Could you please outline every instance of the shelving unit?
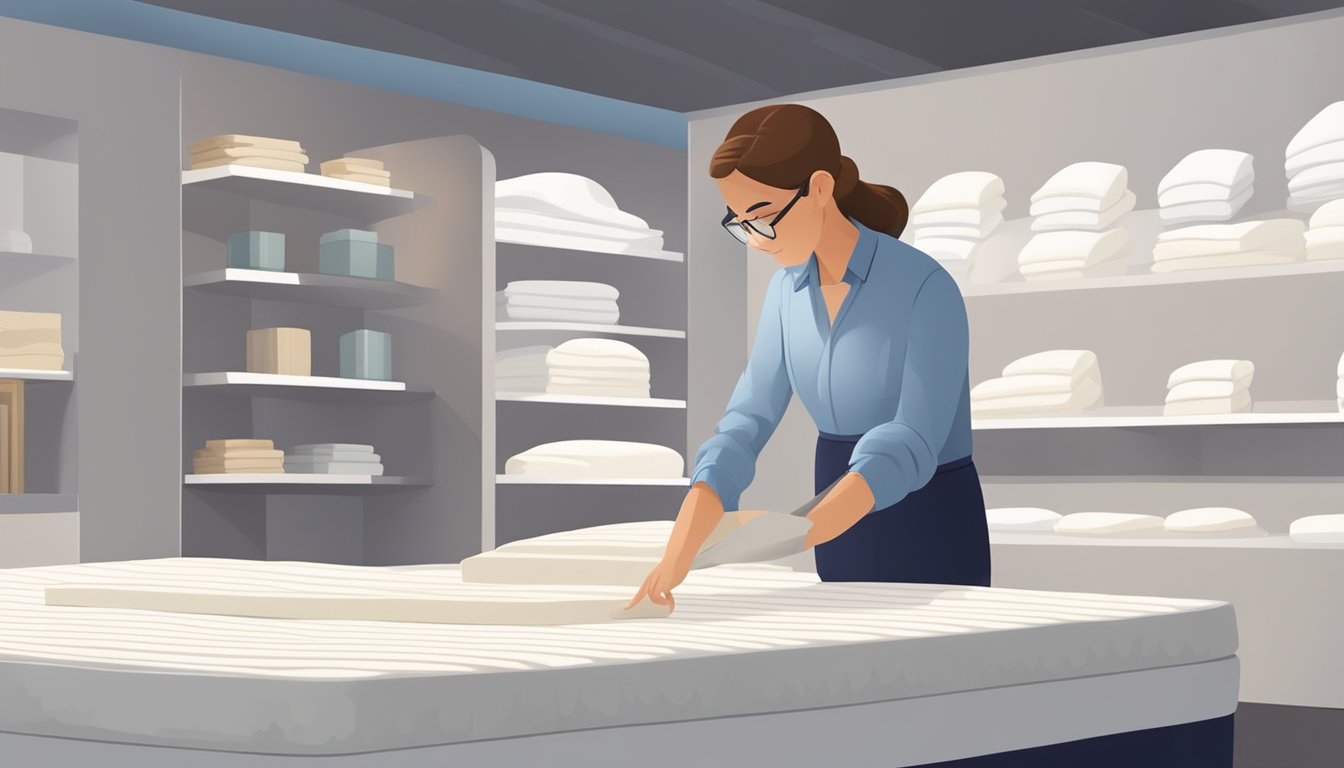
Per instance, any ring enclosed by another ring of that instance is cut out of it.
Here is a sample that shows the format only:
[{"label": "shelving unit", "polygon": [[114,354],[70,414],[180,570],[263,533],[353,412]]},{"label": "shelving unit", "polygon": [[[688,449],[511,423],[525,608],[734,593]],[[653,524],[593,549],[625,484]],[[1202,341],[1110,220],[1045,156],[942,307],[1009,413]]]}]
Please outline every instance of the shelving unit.
[{"label": "shelving unit", "polygon": [[183,378],[184,387],[242,396],[275,397],[293,396],[298,397],[325,396],[329,397],[428,398],[434,395],[433,390],[396,381],[371,380],[321,376],[295,376],[235,371],[185,374]]},{"label": "shelving unit", "polygon": [[432,204],[432,200],[409,191],[312,174],[259,168],[242,165],[226,165],[206,169],[182,171],[183,189],[208,188],[243,196],[259,202],[321,212],[356,220],[375,221],[409,213],[420,207]]}]

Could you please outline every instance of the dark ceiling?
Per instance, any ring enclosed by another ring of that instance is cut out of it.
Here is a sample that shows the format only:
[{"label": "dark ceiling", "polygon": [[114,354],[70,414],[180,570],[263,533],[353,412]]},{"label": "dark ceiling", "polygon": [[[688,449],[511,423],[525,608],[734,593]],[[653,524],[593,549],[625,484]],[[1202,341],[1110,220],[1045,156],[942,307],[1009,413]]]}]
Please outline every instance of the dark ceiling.
[{"label": "dark ceiling", "polygon": [[1344,0],[885,0],[241,0],[141,0],[159,6],[332,41],[512,76],[681,112],[775,98],[810,91],[1147,39],[1344,7]]}]

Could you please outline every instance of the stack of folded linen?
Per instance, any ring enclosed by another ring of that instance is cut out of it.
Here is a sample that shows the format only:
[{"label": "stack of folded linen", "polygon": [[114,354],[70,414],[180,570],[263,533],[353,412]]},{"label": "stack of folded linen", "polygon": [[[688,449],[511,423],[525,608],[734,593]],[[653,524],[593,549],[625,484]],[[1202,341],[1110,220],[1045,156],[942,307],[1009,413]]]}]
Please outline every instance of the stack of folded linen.
[{"label": "stack of folded linen", "polygon": [[495,236],[497,240],[554,247],[615,253],[659,252],[663,246],[662,231],[650,229],[644,220],[619,209],[609,192],[594,180],[572,173],[547,172],[526,175],[495,182]]},{"label": "stack of folded linen", "polygon": [[1164,518],[1154,515],[1105,512],[1083,512],[1064,515],[1056,524],[1054,530],[1057,534],[1083,536],[1112,536],[1117,538],[1162,536],[1166,534]]},{"label": "stack of folded linen", "polygon": [[0,369],[44,370],[57,371],[63,369],[64,355],[61,338],[61,314],[28,312],[0,311]]},{"label": "stack of folded linen", "polygon": [[580,439],[543,443],[511,457],[505,463],[505,474],[539,477],[588,478],[682,478],[685,468],[684,458],[676,450],[662,445],[624,441]]},{"label": "stack of folded linen", "polygon": [[523,320],[583,322],[601,324],[617,324],[620,316],[617,300],[620,292],[613,286],[596,282],[548,280],[509,281],[504,290],[497,292],[497,320]]},{"label": "stack of folded linen", "polygon": [[1320,260],[1344,258],[1344,198],[1321,205],[1309,218],[1309,227],[1305,233],[1306,249],[1307,260]]},{"label": "stack of folded linen", "polygon": [[386,187],[391,187],[391,173],[385,170],[383,162],[370,159],[350,157],[343,157],[338,159],[323,162],[320,166],[321,173],[326,177],[361,182]]},{"label": "stack of folded linen", "polygon": [[650,368],[648,359],[638,348],[619,340],[596,338],[570,339],[554,348],[543,345],[506,350],[497,354],[496,369],[496,386],[499,391],[542,392],[553,394],[646,398],[650,397]]},{"label": "stack of folded linen", "polygon": [[285,472],[283,452],[275,449],[272,440],[240,439],[206,440],[206,448],[194,452],[193,464],[195,474],[281,474]]},{"label": "stack of folded linen", "polygon": [[1288,208],[1299,213],[1310,212],[1322,203],[1344,197],[1344,99],[1330,104],[1305,124],[1288,144],[1285,154],[1285,170],[1289,178],[1288,186],[1289,190]]},{"label": "stack of folded linen", "polygon": [[1058,513],[1047,509],[1031,507],[1006,507],[1004,508],[991,508],[986,510],[988,530],[992,532],[1052,532],[1055,525],[1062,516]]},{"label": "stack of folded linen", "polygon": [[344,474],[382,476],[384,470],[379,454],[375,453],[373,445],[330,443],[296,445],[284,459],[285,472],[300,474]]},{"label": "stack of folded linen", "polygon": [[969,258],[980,241],[990,236],[1004,222],[1003,211],[1006,206],[1003,180],[995,174],[979,171],[965,171],[947,175],[934,182],[911,208],[905,240],[939,261],[961,261]]},{"label": "stack of folded linen", "polygon": [[227,165],[240,165],[284,171],[305,172],[308,158],[298,141],[285,140],[262,137],[232,134],[212,137],[190,146],[191,168],[195,170]]},{"label": "stack of folded linen", "polygon": [[[1071,164],[1054,174],[1031,197],[1031,230],[1037,233],[1019,255],[1019,269],[1027,279],[1046,279],[1054,277],[1087,276],[1116,267],[1127,252],[1129,237],[1107,236],[1120,219],[1135,208],[1136,196],[1128,188],[1128,173],[1125,166],[1103,162],[1085,161]],[[1046,236],[1058,232],[1091,233],[1091,238]]]},{"label": "stack of folded linen", "polygon": [[1180,367],[1170,374],[1164,408],[1164,416],[1212,415],[1250,412],[1253,404],[1249,389],[1254,375],[1254,365],[1250,360],[1218,359],[1194,362]]},{"label": "stack of folded linen", "polygon": [[1152,272],[1167,273],[1188,270],[1289,263],[1302,260],[1305,253],[1305,223],[1295,219],[1271,219],[1230,224],[1203,224],[1168,230],[1159,234],[1154,248]]},{"label": "stack of folded linen", "polygon": [[988,380],[976,385],[970,392],[972,414],[974,418],[1022,416],[1075,413],[1101,405],[1103,401],[1102,379],[1097,356],[1092,351],[1060,349],[1032,354],[1012,362],[1004,368],[1002,377]]},{"label": "stack of folded linen", "polygon": [[1200,222],[1222,222],[1233,218],[1253,195],[1254,170],[1252,156],[1245,152],[1223,149],[1203,149],[1191,153],[1178,162],[1161,180],[1158,187],[1159,217],[1164,225],[1171,226]]},{"label": "stack of folded linen", "polygon": [[1182,510],[1167,516],[1164,521],[1164,527],[1167,533],[1184,535],[1218,537],[1245,537],[1262,536],[1267,533],[1250,514],[1238,509],[1223,507],[1206,507]]}]

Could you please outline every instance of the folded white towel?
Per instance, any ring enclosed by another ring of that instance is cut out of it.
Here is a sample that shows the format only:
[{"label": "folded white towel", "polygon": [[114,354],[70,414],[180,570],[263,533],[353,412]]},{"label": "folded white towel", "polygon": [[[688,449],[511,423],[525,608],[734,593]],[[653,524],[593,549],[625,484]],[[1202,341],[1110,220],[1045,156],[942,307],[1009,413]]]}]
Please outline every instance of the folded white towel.
[{"label": "folded white towel", "polygon": [[1068,535],[1125,536],[1151,536],[1165,533],[1164,521],[1162,517],[1153,515],[1099,512],[1083,512],[1063,516],[1056,524],[1054,529],[1056,533]]},{"label": "folded white towel", "polygon": [[1241,510],[1227,507],[1205,507],[1182,510],[1168,515],[1163,522],[1167,532],[1182,534],[1207,534],[1251,536],[1256,535],[1264,535],[1265,531],[1259,527],[1252,515]]},{"label": "folded white towel", "polygon": [[1323,204],[1339,199],[1344,198],[1344,182],[1339,182],[1312,188],[1288,195],[1287,208],[1294,213],[1310,214]]},{"label": "folded white towel", "polygon": [[1006,207],[1006,199],[1000,196],[992,199],[982,207],[976,207],[937,209],[911,214],[908,223],[909,227],[948,225],[959,225],[978,226],[1000,214]]},{"label": "folded white towel", "polygon": [[1095,369],[1099,370],[1099,361],[1094,352],[1087,350],[1058,349],[1044,351],[1027,355],[1008,364],[1002,371],[1003,376],[1039,374],[1054,374],[1080,377],[1089,374]]},{"label": "folded white towel", "polygon": [[321,455],[333,453],[356,453],[373,455],[375,451],[375,446],[367,444],[323,443],[315,444],[301,444],[293,446],[288,455]]},{"label": "folded white towel", "polygon": [[617,385],[647,385],[651,378],[650,371],[632,371],[568,368],[552,367],[548,375],[551,380],[559,383],[576,385],[589,384],[594,384],[606,386]]},{"label": "folded white towel", "polygon": [[1326,242],[1309,243],[1306,248],[1306,260],[1313,261],[1330,260],[1344,258],[1344,241],[1332,241]]},{"label": "folded white towel", "polygon": [[564,355],[582,356],[595,358],[627,360],[640,362],[647,365],[648,359],[640,349],[632,344],[618,339],[598,338],[574,338],[566,341],[555,347],[555,352]]},{"label": "folded white towel", "polygon": [[1255,367],[1253,361],[1240,359],[1207,359],[1193,362],[1180,366],[1170,374],[1166,388],[1171,389],[1185,383],[1200,381],[1220,381],[1245,382],[1248,386],[1254,375]]},{"label": "folded white towel", "polygon": [[1336,141],[1344,140],[1344,99],[1328,105],[1306,122],[1288,143],[1284,156],[1289,159],[1304,151]]},{"label": "folded white towel", "polygon": [[560,309],[572,309],[584,311],[599,311],[604,312],[619,311],[619,307],[616,301],[611,299],[585,298],[574,298],[554,296],[527,295],[523,294],[508,296],[499,291],[496,295],[497,303],[513,307],[546,307]]},{"label": "folded white towel", "polygon": [[1344,180],[1344,162],[1336,162],[1315,166],[1305,170],[1291,177],[1288,182],[1288,188],[1291,194],[1325,185],[1334,185]]},{"label": "folded white towel", "polygon": [[661,248],[662,231],[654,229],[636,230],[594,222],[582,221],[530,211],[525,209],[513,209],[497,207],[494,216],[496,224],[535,230],[577,234],[616,240],[640,241],[657,240]]},{"label": "folded white towel", "polygon": [[1058,513],[1047,509],[1028,507],[1005,507],[985,510],[989,531],[1006,532],[1053,531],[1055,525],[1062,516]]},{"label": "folded white towel", "polygon": [[1229,398],[1215,398],[1199,400],[1186,400],[1164,404],[1163,416],[1222,415],[1248,412],[1252,411],[1252,398],[1249,392],[1243,391]]},{"label": "folded white towel", "polygon": [[577,174],[558,172],[542,172],[497,181],[495,185],[495,204],[497,208],[520,210],[609,225],[641,232],[649,232],[648,224],[642,219],[619,209],[608,190],[594,180]]},{"label": "folded white towel", "polygon": [[495,237],[498,242],[534,245],[541,247],[603,253],[626,254],[648,254],[655,255],[661,252],[660,246],[654,245],[652,240],[647,243],[623,241],[585,236],[546,232],[516,227],[496,226]]},{"label": "folded white towel", "polygon": [[1107,201],[1104,205],[1101,199],[1084,196],[1075,196],[1066,195],[1044,198],[1031,204],[1028,212],[1033,217],[1056,213],[1071,212],[1088,212],[1099,213],[1114,206],[1123,196],[1114,201]]},{"label": "folded white towel", "polygon": [[1160,233],[1157,238],[1158,243],[1193,240],[1205,240],[1232,243],[1240,249],[1249,250],[1268,248],[1285,243],[1296,243],[1298,238],[1305,232],[1306,225],[1298,219],[1278,218],[1226,224],[1208,224],[1191,226],[1168,230]]},{"label": "folded white towel", "polygon": [[1209,183],[1197,183],[1185,184],[1171,188],[1159,196],[1159,206],[1168,208],[1179,205],[1214,202],[1229,203],[1238,198],[1249,199],[1248,189],[1253,193],[1253,182],[1247,181],[1236,187],[1227,187],[1222,185]]},{"label": "folded white towel", "polygon": [[351,451],[347,452],[339,451],[331,451],[306,454],[291,454],[283,457],[284,464],[311,464],[336,462],[341,463],[362,463],[377,464],[381,462],[381,456],[376,453]]},{"label": "folded white towel", "polygon": [[949,260],[966,260],[973,254],[979,242],[975,240],[955,238],[942,238],[922,237],[912,241],[913,246],[936,259]]},{"label": "folded white towel", "polygon": [[1344,140],[1338,140],[1312,148],[1287,159],[1284,165],[1285,172],[1289,178],[1301,172],[1313,167],[1329,163],[1344,162]]},{"label": "folded white towel", "polygon": [[1101,232],[1067,231],[1038,233],[1032,237],[1019,253],[1018,262],[1021,266],[1058,261],[1082,261],[1084,266],[1106,261],[1126,253],[1130,243],[1127,231],[1119,227]]},{"label": "folded white towel", "polygon": [[964,171],[946,175],[936,181],[925,191],[911,208],[910,213],[914,216],[927,211],[963,208],[984,208],[994,200],[1004,194],[1004,184],[1000,177],[992,173],[980,171]]},{"label": "folded white towel", "polygon": [[1165,226],[1176,226],[1201,222],[1213,222],[1226,221],[1236,216],[1254,194],[1254,186],[1248,186],[1229,201],[1212,201],[1177,204],[1159,208],[1159,218]]},{"label": "folded white towel", "polygon": [[1166,274],[1183,271],[1277,265],[1301,261],[1305,255],[1305,250],[1299,252],[1269,251],[1255,251],[1214,256],[1173,259],[1156,262],[1152,265],[1151,271],[1160,274]]},{"label": "folded white towel", "polygon": [[1160,181],[1158,187],[1159,196],[1171,189],[1187,184],[1210,183],[1229,188],[1239,187],[1254,178],[1253,157],[1245,152],[1226,149],[1202,149],[1190,153],[1177,163]]},{"label": "folded white towel", "polygon": [[1004,223],[1003,215],[997,214],[978,225],[951,224],[933,225],[918,225],[913,227],[913,237],[918,240],[927,237],[949,237],[953,238],[980,239],[986,238]]},{"label": "folded white towel", "polygon": [[1344,226],[1331,226],[1327,227],[1318,227],[1307,230],[1304,236],[1307,245],[1334,243],[1344,241]]},{"label": "folded white towel", "polygon": [[1126,214],[1131,213],[1136,203],[1136,195],[1131,191],[1126,190],[1120,200],[1101,212],[1079,211],[1070,211],[1046,214],[1034,218],[1031,223],[1031,231],[1038,232],[1078,229],[1089,230],[1102,230],[1110,227]]},{"label": "folded white towel", "polygon": [[1168,390],[1164,403],[1169,403],[1200,400],[1210,400],[1222,398],[1230,398],[1250,388],[1250,380],[1241,381],[1191,381],[1180,384]]},{"label": "folded white towel", "polygon": [[517,240],[516,236],[508,235],[508,231],[529,233],[523,236],[547,240],[547,245],[557,238],[565,240],[576,239],[602,244],[603,250],[620,248],[619,252],[656,252],[662,250],[665,241],[661,235],[639,235],[632,233],[624,235],[611,234],[622,230],[581,222],[573,222],[568,225],[545,226],[523,225],[510,218],[496,218],[495,229],[501,240]]},{"label": "folded white towel", "polygon": [[505,464],[505,474],[513,475],[579,477],[682,477],[686,463],[680,453],[666,446],[639,442],[581,439],[543,443],[509,458]]},{"label": "folded white towel", "polygon": [[0,252],[27,254],[33,253],[33,245],[31,237],[23,231],[8,230],[6,231],[0,231]]},{"label": "folded white towel", "polygon": [[1311,216],[1309,220],[1309,225],[1311,229],[1340,226],[1344,226],[1344,198],[1322,204]]},{"label": "folded white towel", "polygon": [[1289,535],[1292,540],[1297,542],[1318,544],[1322,543],[1337,544],[1344,544],[1344,514],[1326,514],[1301,517],[1290,524]]},{"label": "folded white towel", "polygon": [[1071,392],[1059,394],[1032,395],[998,398],[971,402],[972,417],[979,418],[1003,417],[1079,413],[1101,405],[1104,399],[1102,387],[1098,379],[1087,379]]},{"label": "folded white towel", "polygon": [[648,372],[650,368],[647,361],[626,360],[615,358],[599,358],[576,355],[567,355],[556,350],[547,357],[548,365],[555,368],[636,372]]},{"label": "folded white towel", "polygon": [[1000,377],[986,380],[974,386],[970,392],[970,397],[973,402],[981,402],[1006,397],[1015,397],[1031,395],[1067,394],[1073,391],[1089,380],[1098,380],[1097,370],[1093,369],[1078,376],[1063,374],[1032,374]]},{"label": "folded white towel", "polygon": [[521,307],[509,305],[497,304],[496,321],[544,321],[588,323],[606,325],[613,325],[619,323],[620,315],[619,310],[599,311],[574,310],[546,307]]},{"label": "folded white towel", "polygon": [[599,282],[552,280],[518,280],[508,282],[502,292],[507,296],[531,296],[604,299],[615,300],[619,298],[619,291],[614,286]]},{"label": "folded white towel", "polygon": [[1033,203],[1046,198],[1062,196],[1085,196],[1101,200],[1105,209],[1121,200],[1127,190],[1129,174],[1124,166],[1105,162],[1086,161],[1070,164],[1052,176],[1029,198]]}]

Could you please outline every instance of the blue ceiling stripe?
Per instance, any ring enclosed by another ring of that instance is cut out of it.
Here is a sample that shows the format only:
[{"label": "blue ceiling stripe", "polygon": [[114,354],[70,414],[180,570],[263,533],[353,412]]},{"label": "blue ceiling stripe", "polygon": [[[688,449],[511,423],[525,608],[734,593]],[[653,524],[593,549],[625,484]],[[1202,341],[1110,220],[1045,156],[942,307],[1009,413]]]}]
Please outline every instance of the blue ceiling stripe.
[{"label": "blue ceiling stripe", "polygon": [[683,150],[687,147],[687,116],[682,113],[619,100],[523,79],[221,20],[129,0],[0,0],[0,15],[9,17],[244,61],[391,91],[594,131]]}]

